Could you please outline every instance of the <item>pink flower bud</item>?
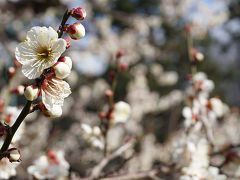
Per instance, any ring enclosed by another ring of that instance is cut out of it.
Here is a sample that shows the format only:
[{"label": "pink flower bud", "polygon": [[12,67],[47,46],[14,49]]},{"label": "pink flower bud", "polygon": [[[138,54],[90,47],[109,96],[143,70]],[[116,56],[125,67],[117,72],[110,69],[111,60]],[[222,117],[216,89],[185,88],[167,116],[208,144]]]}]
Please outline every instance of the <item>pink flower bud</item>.
[{"label": "pink flower bud", "polygon": [[16,73],[16,68],[14,67],[9,67],[8,70],[8,74],[10,80]]},{"label": "pink flower bud", "polygon": [[124,71],[128,70],[128,66],[129,67],[127,63],[121,63],[119,66],[120,71]]},{"label": "pink flower bud", "polygon": [[28,86],[27,86],[24,92],[24,95],[27,100],[32,101],[38,98],[39,92],[39,88],[32,85]]},{"label": "pink flower bud", "polygon": [[86,13],[85,9],[84,9],[80,7],[76,8],[73,8],[71,11],[71,16],[78,20],[84,20],[86,17]]},{"label": "pink flower bud", "polygon": [[49,150],[47,154],[48,161],[49,163],[54,165],[55,164],[59,164],[59,160],[58,159],[55,151],[51,150]]},{"label": "pink flower bud", "polygon": [[11,90],[11,93],[19,95],[23,95],[24,93],[24,89],[26,88],[22,85],[19,85],[18,87]]},{"label": "pink flower bud", "polygon": [[68,64],[64,62],[57,62],[55,66],[53,67],[55,75],[57,78],[62,79],[66,78],[70,74],[71,70]]},{"label": "pink flower bud", "polygon": [[60,57],[58,61],[59,62],[63,62],[67,64],[69,67],[71,71],[72,67],[72,61],[70,57],[66,56],[62,57]]},{"label": "pink flower bud", "polygon": [[105,95],[108,97],[112,97],[113,95],[113,91],[109,89],[105,91]]},{"label": "pink flower bud", "polygon": [[67,32],[72,39],[77,40],[83,38],[85,35],[85,30],[84,26],[80,23],[76,22],[78,23],[75,23],[69,26],[67,30]]}]

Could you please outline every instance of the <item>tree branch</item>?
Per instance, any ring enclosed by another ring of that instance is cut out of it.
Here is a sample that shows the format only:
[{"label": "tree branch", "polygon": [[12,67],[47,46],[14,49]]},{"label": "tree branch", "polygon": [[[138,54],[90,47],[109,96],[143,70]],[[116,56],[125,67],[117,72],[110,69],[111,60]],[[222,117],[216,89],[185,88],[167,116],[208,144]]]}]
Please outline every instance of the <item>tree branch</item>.
[{"label": "tree branch", "polygon": [[20,114],[16,120],[12,127],[10,127],[5,139],[4,143],[1,148],[0,153],[0,160],[5,156],[3,155],[5,151],[7,151],[14,135],[21,124],[25,118],[29,113],[31,108],[32,101],[27,101],[27,102],[24,107]]},{"label": "tree branch", "polygon": [[134,146],[134,145],[136,141],[135,139],[132,139],[126,143],[117,150],[102,160],[98,165],[94,167],[90,176],[89,179],[98,179],[101,175],[101,173],[104,168],[110,161],[121,155],[129,149]]}]

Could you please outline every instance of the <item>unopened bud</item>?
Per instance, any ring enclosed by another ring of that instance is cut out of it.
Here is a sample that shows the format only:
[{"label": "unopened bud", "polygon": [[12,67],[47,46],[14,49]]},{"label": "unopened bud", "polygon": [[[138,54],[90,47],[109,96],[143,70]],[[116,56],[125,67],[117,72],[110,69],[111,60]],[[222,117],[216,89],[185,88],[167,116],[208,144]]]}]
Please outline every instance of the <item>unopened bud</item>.
[{"label": "unopened bud", "polygon": [[105,91],[105,95],[108,97],[112,97],[113,95],[113,91],[109,89]]},{"label": "unopened bud", "polygon": [[79,7],[77,8],[73,8],[71,11],[71,16],[78,20],[84,20],[86,16],[86,12],[84,8]]},{"label": "unopened bud", "polygon": [[120,71],[127,71],[129,66],[128,65],[127,63],[121,63],[119,66]]},{"label": "unopened bud", "polygon": [[190,52],[192,57],[193,61],[198,62],[200,62],[204,60],[204,55],[196,49],[194,48],[192,48]]},{"label": "unopened bud", "polygon": [[83,38],[85,35],[85,29],[83,25],[81,23],[77,22],[78,23],[75,23],[71,25],[67,28],[67,32],[72,39],[77,40]]},{"label": "unopened bud", "polygon": [[24,92],[24,95],[27,100],[32,101],[38,98],[39,92],[39,88],[35,86],[29,85],[31,86],[27,86]]},{"label": "unopened bud", "polygon": [[8,70],[8,74],[10,80],[16,73],[16,68],[14,67],[9,67]]},{"label": "unopened bud", "polygon": [[57,62],[55,66],[53,67],[54,71],[56,77],[60,79],[64,79],[64,78],[68,77],[71,71],[71,69],[70,69],[68,64],[64,62]]},{"label": "unopened bud", "polygon": [[47,154],[48,160],[50,164],[59,164],[59,160],[58,159],[55,151],[51,150],[49,150]]},{"label": "unopened bud", "polygon": [[100,112],[98,115],[100,119],[105,119],[106,117],[106,113],[104,112]]},{"label": "unopened bud", "polygon": [[72,67],[72,61],[70,57],[66,56],[62,57],[60,57],[58,61],[59,62],[63,62],[67,64],[69,67],[71,71]]},{"label": "unopened bud", "polygon": [[19,150],[15,148],[12,148],[8,150],[9,153],[8,158],[10,162],[20,162],[21,161],[20,157],[21,157]]},{"label": "unopened bud", "polygon": [[196,60],[199,61],[199,62],[204,60],[204,55],[202,53],[198,52],[197,52],[195,56]]},{"label": "unopened bud", "polygon": [[11,93],[19,95],[23,95],[24,93],[24,89],[26,88],[22,85],[19,85],[18,87],[11,90]]}]

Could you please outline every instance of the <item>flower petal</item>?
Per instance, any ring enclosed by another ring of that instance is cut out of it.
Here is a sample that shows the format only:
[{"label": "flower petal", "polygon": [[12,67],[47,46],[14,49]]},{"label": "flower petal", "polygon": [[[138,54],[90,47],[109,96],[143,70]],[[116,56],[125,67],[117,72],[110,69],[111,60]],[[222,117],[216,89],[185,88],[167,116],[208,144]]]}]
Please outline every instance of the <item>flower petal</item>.
[{"label": "flower petal", "polygon": [[42,75],[43,70],[44,69],[40,67],[42,66],[34,67],[32,66],[35,64],[30,63],[22,66],[22,72],[26,77],[30,79],[34,79],[38,77],[40,77],[41,73]]},{"label": "flower petal", "polygon": [[24,65],[29,63],[30,62],[35,61],[37,57],[36,56],[36,52],[33,46],[31,46],[29,42],[24,42],[20,43],[16,48],[15,53],[16,58],[20,63]]},{"label": "flower petal", "polygon": [[66,47],[67,45],[65,40],[60,38],[61,39],[59,39],[53,44],[52,48],[52,52],[55,54],[59,54],[59,58],[60,56],[66,49]]},{"label": "flower petal", "polygon": [[70,95],[71,92],[70,87],[68,83],[62,80],[55,78],[54,78],[49,81],[48,82],[48,86],[44,89],[42,89],[42,99],[43,103],[48,110],[51,111],[54,107],[54,105],[58,105],[63,106],[64,98],[65,98]]},{"label": "flower petal", "polygon": [[40,27],[36,26],[38,27],[33,27],[29,32],[28,30],[27,37],[27,41],[34,41],[38,43],[40,47],[50,47],[52,44],[52,42],[57,40],[58,39],[58,35],[56,31],[53,28],[49,27],[50,28],[44,27]]}]

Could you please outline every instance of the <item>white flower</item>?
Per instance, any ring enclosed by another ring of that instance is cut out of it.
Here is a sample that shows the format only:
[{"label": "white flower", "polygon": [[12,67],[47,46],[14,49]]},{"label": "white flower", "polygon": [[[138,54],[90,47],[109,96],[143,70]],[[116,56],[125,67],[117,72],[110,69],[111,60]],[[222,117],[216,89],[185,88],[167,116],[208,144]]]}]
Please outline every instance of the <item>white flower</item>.
[{"label": "white flower", "polygon": [[130,118],[131,112],[131,108],[129,104],[125,102],[121,101],[119,102],[118,102],[114,105],[114,109],[112,113],[112,118],[111,120],[113,124],[118,123],[124,123]]},{"label": "white flower", "polygon": [[[11,177],[16,175],[16,167],[17,167],[19,163],[13,163],[15,162],[11,163],[7,158],[3,158],[2,160],[1,158],[0,165],[0,179],[9,179]],[[3,142],[4,141],[0,141],[0,146],[2,146]]]},{"label": "white flower", "polygon": [[57,33],[53,28],[49,27],[50,28],[44,27],[33,27],[27,34],[26,41],[19,44],[16,49],[15,54],[17,60],[23,65],[22,67],[22,71],[24,75],[30,79],[34,79],[40,76],[44,70],[50,67],[56,63],[58,59],[65,50],[66,48],[66,42],[64,39],[58,38],[58,34]]},{"label": "white flower", "polygon": [[47,155],[43,155],[33,162],[35,164],[27,168],[28,173],[32,175],[36,178],[40,180],[45,179],[59,179],[68,176],[69,164],[65,159],[64,156],[64,152],[62,151],[49,151]]},{"label": "white flower", "polygon": [[41,87],[42,102],[49,111],[53,111],[57,104],[57,106],[63,106],[64,101],[64,97],[65,98],[69,96],[71,92],[70,87],[68,83],[60,79],[56,78],[52,77],[54,78],[46,79],[45,79]]}]

